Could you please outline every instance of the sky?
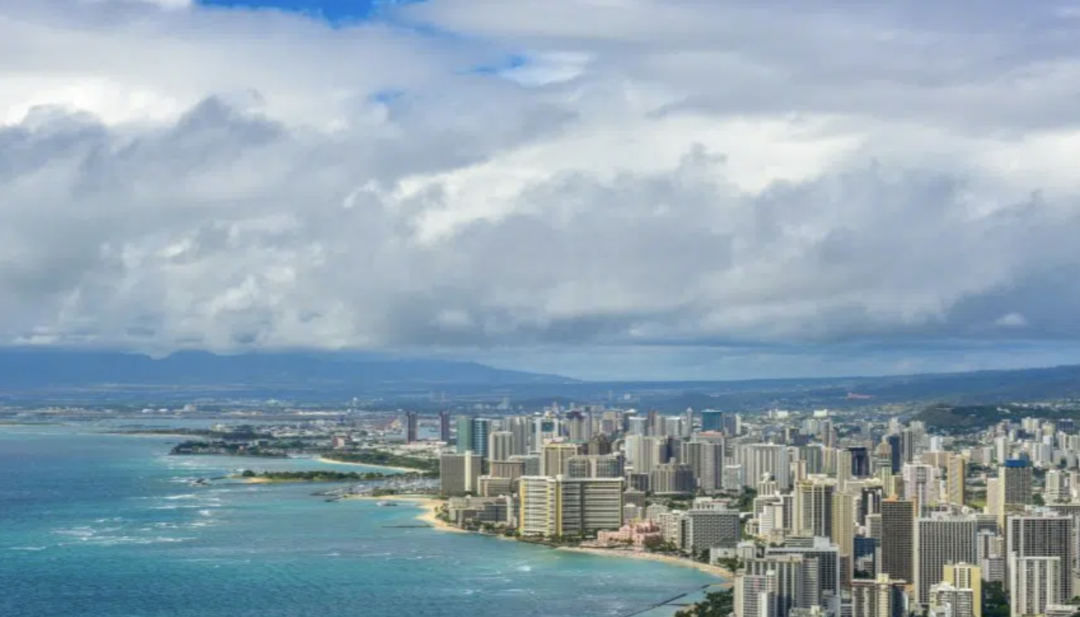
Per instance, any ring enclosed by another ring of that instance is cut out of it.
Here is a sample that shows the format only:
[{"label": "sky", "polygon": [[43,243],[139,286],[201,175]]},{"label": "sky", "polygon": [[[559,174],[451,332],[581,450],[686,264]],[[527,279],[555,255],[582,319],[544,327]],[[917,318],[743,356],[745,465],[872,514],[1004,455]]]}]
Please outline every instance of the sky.
[{"label": "sky", "polygon": [[292,349],[384,351],[455,358],[598,379],[722,379],[928,372],[1080,363],[1080,149],[1080,2],[997,0],[941,3],[742,0],[433,0],[415,2],[322,0],[0,0],[0,344],[121,349],[162,355],[182,348],[229,352]]}]

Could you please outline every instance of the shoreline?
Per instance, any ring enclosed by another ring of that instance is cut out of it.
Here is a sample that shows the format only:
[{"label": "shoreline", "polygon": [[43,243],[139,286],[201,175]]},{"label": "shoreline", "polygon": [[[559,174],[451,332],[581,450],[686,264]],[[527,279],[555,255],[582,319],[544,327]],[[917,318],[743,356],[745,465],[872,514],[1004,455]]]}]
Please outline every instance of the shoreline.
[{"label": "shoreline", "polygon": [[413,518],[430,525],[435,529],[454,533],[467,534],[472,532],[454,526],[436,517],[445,501],[428,496],[416,495],[388,495],[384,496],[352,495],[342,496],[343,501],[359,500],[364,501],[389,501],[406,502],[421,508],[422,512]]},{"label": "shoreline", "polygon": [[610,549],[591,547],[574,547],[562,546],[554,549],[561,551],[598,556],[649,561],[671,565],[691,568],[724,579],[726,584],[731,584],[734,580],[734,574],[723,567],[699,562],[679,557],[641,551],[632,551],[617,549]]},{"label": "shoreline", "polygon": [[[724,584],[732,584],[736,576],[729,570],[718,565],[707,564],[680,557],[647,552],[593,547],[582,547],[561,546],[548,548],[561,551],[613,558],[632,559],[690,568],[723,579]],[[499,536],[462,529],[436,517],[444,501],[433,497],[417,495],[390,495],[379,497],[363,495],[347,495],[342,500],[395,501],[408,502],[423,508],[423,512],[414,519],[430,524],[433,528],[454,533],[477,535],[539,546],[549,545],[525,542],[519,539]]]},{"label": "shoreline", "polygon": [[369,464],[334,460],[323,456],[319,456],[312,459],[318,462],[324,464],[343,465],[356,466],[397,471],[404,473],[415,473],[425,475],[424,471],[419,469],[411,468]]}]

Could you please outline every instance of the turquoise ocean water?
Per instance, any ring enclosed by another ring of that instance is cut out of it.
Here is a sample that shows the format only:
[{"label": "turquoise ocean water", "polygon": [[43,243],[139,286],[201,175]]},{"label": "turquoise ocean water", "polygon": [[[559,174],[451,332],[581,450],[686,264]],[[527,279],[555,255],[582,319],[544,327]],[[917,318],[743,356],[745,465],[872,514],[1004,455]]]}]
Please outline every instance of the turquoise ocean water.
[{"label": "turquoise ocean water", "polygon": [[485,537],[398,526],[415,524],[416,507],[381,508],[370,502],[327,502],[310,494],[319,489],[311,485],[189,485],[194,478],[224,475],[242,468],[364,470],[355,466],[334,466],[301,460],[276,461],[211,457],[167,457],[170,438],[102,435],[80,427],[0,426],[0,617],[179,617],[494,616],[627,615],[683,592],[692,591],[717,579],[685,567],[564,553]]}]

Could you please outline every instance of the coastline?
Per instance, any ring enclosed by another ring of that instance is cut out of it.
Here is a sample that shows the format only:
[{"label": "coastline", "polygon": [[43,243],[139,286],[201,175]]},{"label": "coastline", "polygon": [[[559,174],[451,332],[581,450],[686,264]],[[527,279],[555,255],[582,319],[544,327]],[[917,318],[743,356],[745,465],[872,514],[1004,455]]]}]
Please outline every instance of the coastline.
[{"label": "coastline", "polygon": [[425,474],[423,470],[412,468],[390,466],[341,461],[320,456],[313,459],[319,462],[325,464],[341,465],[358,466],[370,468],[391,470],[406,473],[412,473]]},{"label": "coastline", "polygon": [[722,567],[673,556],[641,551],[634,551],[588,547],[556,547],[556,550],[600,556],[651,561],[672,565],[692,568],[723,579],[730,584],[734,579],[734,574],[728,570]]},{"label": "coastline", "polygon": [[[723,579],[725,584],[731,584],[735,575],[729,570],[720,566],[703,563],[680,557],[655,553],[591,547],[577,547],[561,546],[553,548],[561,551],[607,557],[642,560],[695,569],[701,572]],[[407,502],[423,508],[423,512],[415,517],[416,520],[429,524],[436,529],[453,533],[481,535],[486,536],[491,535],[459,528],[436,517],[445,501],[427,496],[417,495],[390,495],[379,497],[363,495],[347,495],[342,500],[396,501]],[[503,540],[514,540],[501,536],[491,536]]]},{"label": "coastline", "polygon": [[380,497],[364,495],[346,495],[341,500],[386,501],[408,502],[421,508],[422,512],[416,516],[415,520],[428,524],[441,531],[465,534],[471,532],[459,528],[441,520],[437,516],[444,502],[429,496],[415,495],[389,495]]}]

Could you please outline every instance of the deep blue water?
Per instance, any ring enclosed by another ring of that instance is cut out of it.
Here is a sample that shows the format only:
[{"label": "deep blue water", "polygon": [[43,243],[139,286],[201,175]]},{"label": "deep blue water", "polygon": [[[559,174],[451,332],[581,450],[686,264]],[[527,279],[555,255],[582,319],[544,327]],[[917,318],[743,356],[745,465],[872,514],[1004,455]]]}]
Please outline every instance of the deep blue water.
[{"label": "deep blue water", "polygon": [[243,467],[309,469],[334,467],[313,462],[166,456],[171,438],[97,435],[76,427],[0,427],[0,616],[180,617],[482,616],[623,615],[716,580],[689,568],[557,552],[497,539],[418,528],[387,527],[412,524],[418,511],[415,507],[380,508],[369,502],[324,502],[310,485],[249,485],[225,483],[202,487],[188,485],[193,478],[223,475]]}]

